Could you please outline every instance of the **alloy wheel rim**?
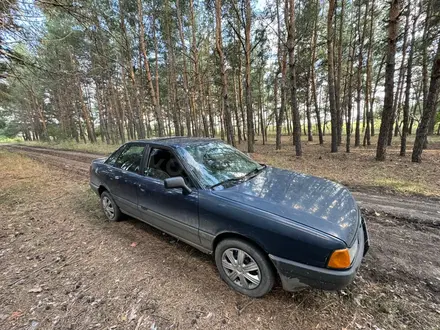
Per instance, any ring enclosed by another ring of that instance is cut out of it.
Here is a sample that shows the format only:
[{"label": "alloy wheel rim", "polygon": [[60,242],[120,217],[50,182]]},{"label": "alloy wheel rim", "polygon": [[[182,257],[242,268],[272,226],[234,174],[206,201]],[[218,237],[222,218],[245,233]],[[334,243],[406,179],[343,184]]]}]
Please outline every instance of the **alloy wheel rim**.
[{"label": "alloy wheel rim", "polygon": [[259,267],[255,260],[247,253],[241,249],[235,248],[229,248],[223,252],[222,257],[222,267],[229,279],[236,285],[245,289],[255,289],[260,284],[261,280],[261,272]]},{"label": "alloy wheel rim", "polygon": [[115,215],[115,211],[111,201],[108,197],[104,196],[102,200],[102,203],[104,211],[106,215],[109,219],[113,219]]}]

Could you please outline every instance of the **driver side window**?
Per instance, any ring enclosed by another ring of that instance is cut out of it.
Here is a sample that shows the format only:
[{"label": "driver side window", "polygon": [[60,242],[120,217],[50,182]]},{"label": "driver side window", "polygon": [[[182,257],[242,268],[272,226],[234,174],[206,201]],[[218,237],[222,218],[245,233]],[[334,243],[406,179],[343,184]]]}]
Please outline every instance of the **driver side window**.
[{"label": "driver side window", "polygon": [[173,177],[183,177],[185,181],[188,185],[189,180],[183,168],[178,160],[173,153],[167,150],[158,148],[152,148],[150,154],[147,165],[145,168],[144,173],[146,176],[162,180]]}]

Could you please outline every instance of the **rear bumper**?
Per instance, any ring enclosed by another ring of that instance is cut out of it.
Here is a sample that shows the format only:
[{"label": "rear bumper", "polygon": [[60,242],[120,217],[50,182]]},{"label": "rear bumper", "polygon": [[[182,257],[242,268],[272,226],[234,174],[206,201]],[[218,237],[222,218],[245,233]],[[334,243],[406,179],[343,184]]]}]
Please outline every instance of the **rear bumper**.
[{"label": "rear bumper", "polygon": [[270,255],[269,256],[277,269],[280,276],[283,287],[286,291],[295,291],[302,288],[309,287],[326,290],[338,290],[344,288],[352,282],[361,264],[363,257],[368,249],[368,233],[364,221],[362,221],[362,225],[359,229],[359,241],[360,247],[351,267],[346,270],[336,270],[312,266],[285,259]]}]

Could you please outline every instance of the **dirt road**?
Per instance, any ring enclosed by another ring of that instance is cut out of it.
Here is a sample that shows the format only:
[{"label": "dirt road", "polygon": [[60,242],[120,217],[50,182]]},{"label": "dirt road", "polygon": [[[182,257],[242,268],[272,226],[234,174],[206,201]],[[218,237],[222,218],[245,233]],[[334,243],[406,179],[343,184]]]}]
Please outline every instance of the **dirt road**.
[{"label": "dirt road", "polygon": [[[2,210],[0,215],[0,329],[3,329],[229,329],[439,329],[440,321],[440,228],[433,219],[408,217],[398,218],[386,215],[376,207],[366,215],[372,242],[372,247],[354,283],[345,290],[338,292],[323,292],[316,290],[306,290],[292,295],[278,287],[264,299],[250,299],[231,291],[220,279],[211,258],[142,223],[131,219],[118,223],[106,222],[99,208],[98,198],[90,192],[87,185],[88,163],[99,155],[29,148],[15,149],[13,153],[0,150],[0,206]],[[437,210],[433,208],[428,210],[432,217]],[[415,203],[422,210],[423,204]],[[434,203],[426,202],[431,207]]]}]

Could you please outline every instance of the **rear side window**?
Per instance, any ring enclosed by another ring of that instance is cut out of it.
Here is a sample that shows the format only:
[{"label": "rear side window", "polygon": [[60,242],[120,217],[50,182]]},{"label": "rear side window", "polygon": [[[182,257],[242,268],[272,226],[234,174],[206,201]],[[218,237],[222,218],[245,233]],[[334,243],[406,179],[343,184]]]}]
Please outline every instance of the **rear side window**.
[{"label": "rear side window", "polygon": [[105,162],[106,164],[114,166],[116,160],[124,149],[126,149],[126,147],[125,145],[121,147],[108,157],[106,161]]},{"label": "rear side window", "polygon": [[138,173],[139,171],[145,147],[141,145],[130,145],[124,149],[117,158],[114,164],[115,167],[120,168],[127,171]]}]

